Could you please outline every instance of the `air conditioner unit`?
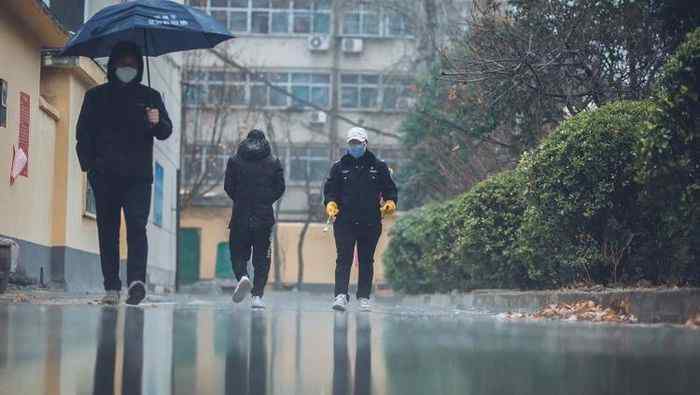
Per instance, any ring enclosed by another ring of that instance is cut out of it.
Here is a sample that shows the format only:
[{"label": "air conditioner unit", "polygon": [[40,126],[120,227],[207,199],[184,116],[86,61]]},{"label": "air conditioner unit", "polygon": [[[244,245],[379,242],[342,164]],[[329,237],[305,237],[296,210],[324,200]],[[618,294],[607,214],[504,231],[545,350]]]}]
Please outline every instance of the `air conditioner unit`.
[{"label": "air conditioner unit", "polygon": [[307,43],[307,47],[309,51],[316,52],[327,51],[330,47],[330,40],[329,36],[321,35],[313,35],[308,38]]},{"label": "air conditioner unit", "polygon": [[56,56],[56,53],[53,51],[46,51],[42,53],[42,66],[47,67],[76,67],[79,63],[79,58],[74,56],[70,56],[66,57]]},{"label": "air conditioner unit", "polygon": [[343,52],[347,53],[358,54],[363,51],[363,43],[364,45],[363,39],[355,38],[344,38],[342,41],[342,48]]},{"label": "air conditioner unit", "polygon": [[414,98],[406,97],[402,97],[397,99],[397,108],[403,110],[410,109],[414,107],[416,103],[416,99]]},{"label": "air conditioner unit", "polygon": [[327,120],[327,115],[325,112],[321,111],[315,111],[311,113],[310,121],[312,125],[322,125],[326,124]]}]

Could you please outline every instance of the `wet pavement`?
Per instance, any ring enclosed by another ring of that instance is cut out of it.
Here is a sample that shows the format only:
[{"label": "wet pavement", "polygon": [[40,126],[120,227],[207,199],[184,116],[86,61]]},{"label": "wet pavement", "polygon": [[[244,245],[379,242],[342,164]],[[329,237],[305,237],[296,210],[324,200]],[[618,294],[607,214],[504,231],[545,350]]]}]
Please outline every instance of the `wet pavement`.
[{"label": "wet pavement", "polygon": [[389,302],[379,303],[371,314],[352,311],[344,314],[331,312],[328,296],[283,293],[268,296],[268,310],[254,313],[246,304],[234,307],[226,299],[179,299],[174,303],[155,303],[139,308],[69,305],[0,304],[0,394],[388,394],[568,394],[700,394],[700,331],[669,326],[614,325],[561,322],[534,322],[508,321],[489,315],[416,306],[394,306]]}]

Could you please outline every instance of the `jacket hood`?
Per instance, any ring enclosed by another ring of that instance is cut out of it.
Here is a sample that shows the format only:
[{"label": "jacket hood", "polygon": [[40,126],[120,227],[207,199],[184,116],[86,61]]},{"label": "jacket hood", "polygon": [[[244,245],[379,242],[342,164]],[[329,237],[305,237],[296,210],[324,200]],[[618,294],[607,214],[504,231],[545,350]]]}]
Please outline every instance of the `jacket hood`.
[{"label": "jacket hood", "polygon": [[112,48],[107,67],[108,71],[107,76],[109,82],[122,84],[116,76],[116,68],[115,63],[117,59],[127,55],[133,55],[137,60],[138,64],[137,68],[138,72],[135,78],[128,84],[137,84],[141,83],[143,76],[144,62],[141,48],[136,44],[129,42],[119,42]]},{"label": "jacket hood", "polygon": [[256,136],[249,136],[239,146],[237,153],[242,159],[249,161],[256,161],[264,159],[271,155],[271,148],[269,142],[264,138],[260,138]]}]

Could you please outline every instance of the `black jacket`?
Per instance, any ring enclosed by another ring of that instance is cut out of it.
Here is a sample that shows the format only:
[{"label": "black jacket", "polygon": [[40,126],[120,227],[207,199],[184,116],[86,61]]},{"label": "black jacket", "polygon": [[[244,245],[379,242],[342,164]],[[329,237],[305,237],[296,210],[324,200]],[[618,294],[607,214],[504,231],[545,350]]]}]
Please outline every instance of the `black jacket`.
[{"label": "black jacket", "polygon": [[265,138],[248,138],[241,143],[235,156],[229,158],[226,169],[225,182],[224,188],[229,197],[233,200],[233,209],[229,228],[245,229],[271,226],[275,223],[272,205],[281,198],[285,190],[284,172],[280,161],[272,156],[269,143]]},{"label": "black jacket", "polygon": [[380,200],[392,200],[398,204],[398,195],[396,185],[392,179],[387,164],[380,160],[368,150],[361,158],[357,159],[347,154],[332,166],[329,176],[324,185],[324,204],[334,201],[338,204],[340,211],[336,223],[376,224],[381,223]]},{"label": "black jacket", "polygon": [[[159,92],[141,84],[143,69],[143,62],[138,46],[123,46],[114,48],[108,64],[108,82],[87,91],[85,95],[77,125],[77,153],[82,170],[87,171],[93,170],[103,174],[123,176],[153,182],[153,152],[154,138],[166,140],[172,134],[172,125]],[[140,63],[139,72],[136,78],[128,84],[124,84],[116,78],[113,58],[125,51],[135,51]],[[158,108],[160,112],[160,123],[151,127],[147,119],[145,107]]]}]

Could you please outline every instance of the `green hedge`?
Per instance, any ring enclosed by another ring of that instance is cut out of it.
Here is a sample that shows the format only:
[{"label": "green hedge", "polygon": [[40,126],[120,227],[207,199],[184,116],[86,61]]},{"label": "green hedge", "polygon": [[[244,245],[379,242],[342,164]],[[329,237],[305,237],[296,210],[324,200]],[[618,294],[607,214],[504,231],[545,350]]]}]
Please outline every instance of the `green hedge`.
[{"label": "green hedge", "polygon": [[641,235],[647,240],[638,265],[645,267],[652,282],[671,278],[674,282],[700,284],[700,75],[700,29],[696,29],[664,66],[655,102],[659,105],[660,122],[642,142],[638,180],[645,185],[640,202],[647,214],[644,218],[646,232]]},{"label": "green hedge", "polygon": [[514,243],[524,207],[524,178],[520,172],[504,172],[478,184],[469,192],[447,203],[428,206],[411,212],[399,219],[392,231],[389,247],[384,257],[386,274],[394,288],[413,293],[422,292],[445,292],[489,286],[509,287],[526,284],[525,274],[511,258],[515,254]]},{"label": "green hedge", "polygon": [[552,288],[580,281],[609,284],[617,282],[632,283],[642,279],[657,283],[700,284],[700,77],[700,32],[698,28],[665,65],[656,96],[647,102],[619,102],[580,114],[566,121],[535,150],[523,156],[517,169],[494,176],[447,203],[421,208],[401,218],[392,232],[392,238],[384,260],[389,281],[396,289],[411,292],[443,292],[489,287]]},{"label": "green hedge", "polygon": [[524,156],[520,164],[528,179],[527,198],[529,209],[523,226],[521,243],[523,258],[530,269],[531,277],[544,286],[557,286],[577,280],[600,283],[615,282],[628,278],[625,270],[629,255],[633,252],[638,232],[637,218],[644,215],[637,203],[643,186],[635,182],[635,173],[638,166],[639,147],[643,138],[655,127],[657,114],[656,106],[649,102],[618,102],[579,115],[566,121],[532,154]]}]

